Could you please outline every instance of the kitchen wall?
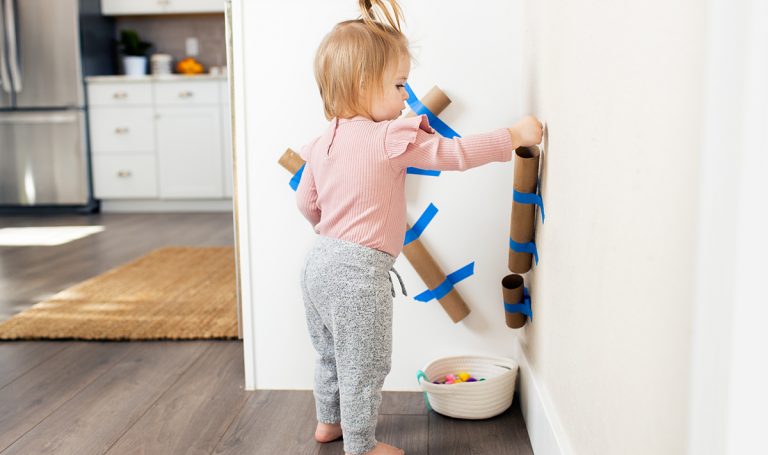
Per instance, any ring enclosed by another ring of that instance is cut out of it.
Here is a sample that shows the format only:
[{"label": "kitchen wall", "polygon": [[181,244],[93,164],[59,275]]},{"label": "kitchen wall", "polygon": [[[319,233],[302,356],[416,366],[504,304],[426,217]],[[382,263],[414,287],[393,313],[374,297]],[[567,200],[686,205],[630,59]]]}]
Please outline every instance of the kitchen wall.
[{"label": "kitchen wall", "polygon": [[189,15],[126,16],[116,18],[117,40],[121,29],[132,29],[137,31],[142,40],[151,42],[155,45],[149,53],[166,53],[172,55],[175,62],[186,57],[186,38],[191,37],[197,37],[199,45],[199,55],[195,58],[202,63],[207,69],[211,66],[226,66],[225,29],[224,14],[195,14]]}]

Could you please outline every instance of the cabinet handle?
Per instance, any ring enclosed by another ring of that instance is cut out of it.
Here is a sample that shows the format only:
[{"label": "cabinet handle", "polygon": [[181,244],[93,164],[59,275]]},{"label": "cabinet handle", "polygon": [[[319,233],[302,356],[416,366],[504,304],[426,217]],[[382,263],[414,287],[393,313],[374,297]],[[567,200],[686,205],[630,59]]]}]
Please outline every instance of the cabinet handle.
[{"label": "cabinet handle", "polygon": [[127,98],[128,94],[124,91],[118,91],[113,94],[113,98],[118,99],[123,99]]},{"label": "cabinet handle", "polygon": [[130,130],[126,127],[117,127],[115,130],[115,134],[119,134],[117,135],[123,134],[127,134],[129,131]]},{"label": "cabinet handle", "polygon": [[132,172],[128,170],[121,170],[117,172],[117,176],[121,178],[125,178],[130,177],[132,176]]},{"label": "cabinet handle", "polygon": [[178,96],[181,98],[189,98],[193,96],[193,92],[191,91],[181,91],[183,92],[179,92]]}]

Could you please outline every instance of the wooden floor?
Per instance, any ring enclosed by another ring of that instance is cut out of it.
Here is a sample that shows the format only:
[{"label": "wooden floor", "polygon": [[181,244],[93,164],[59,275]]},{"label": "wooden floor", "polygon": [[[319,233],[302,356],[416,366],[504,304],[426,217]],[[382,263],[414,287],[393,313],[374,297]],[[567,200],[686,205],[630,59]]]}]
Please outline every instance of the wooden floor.
[{"label": "wooden floor", "polygon": [[[0,343],[0,455],[17,454],[111,454],[343,454],[342,441],[321,445],[312,439],[315,426],[314,402],[311,391],[243,391],[243,343],[236,341],[128,342],[17,341]],[[69,286],[138,257],[155,248],[174,245],[232,245],[232,223],[230,214],[109,215],[43,218],[1,217],[0,227],[98,224],[106,226],[106,231],[59,247],[0,247],[0,308],[5,318]],[[482,421],[465,421],[447,418],[427,410],[420,393],[384,393],[377,433],[377,438],[405,449],[407,454],[458,455],[532,454],[532,450],[516,397],[511,409],[498,417]]]},{"label": "wooden floor", "polygon": [[57,292],[120,265],[142,256],[152,250],[165,246],[209,246],[234,245],[232,213],[176,213],[164,214],[106,214],[38,217],[0,216],[0,227],[69,226],[93,225],[105,227],[105,231],[59,246],[0,247],[0,320],[4,320],[30,306],[51,296]]}]

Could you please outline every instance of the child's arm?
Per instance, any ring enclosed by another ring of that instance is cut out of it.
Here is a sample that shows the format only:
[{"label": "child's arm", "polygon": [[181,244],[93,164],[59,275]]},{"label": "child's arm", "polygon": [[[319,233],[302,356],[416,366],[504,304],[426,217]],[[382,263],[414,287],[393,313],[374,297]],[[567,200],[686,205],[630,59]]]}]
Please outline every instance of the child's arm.
[{"label": "child's arm", "polygon": [[306,163],[301,179],[296,192],[297,198],[297,205],[300,211],[311,224],[314,228],[319,222],[321,218],[321,210],[317,203],[318,196],[313,175],[309,163]]},{"label": "child's arm", "polygon": [[390,124],[385,146],[393,166],[400,169],[412,166],[426,169],[462,171],[491,162],[511,160],[513,150],[517,147],[536,144],[541,141],[541,125],[534,117],[528,116],[511,128],[505,128],[482,134],[471,135],[461,138],[446,139],[438,135],[428,127],[426,117],[396,120]]}]

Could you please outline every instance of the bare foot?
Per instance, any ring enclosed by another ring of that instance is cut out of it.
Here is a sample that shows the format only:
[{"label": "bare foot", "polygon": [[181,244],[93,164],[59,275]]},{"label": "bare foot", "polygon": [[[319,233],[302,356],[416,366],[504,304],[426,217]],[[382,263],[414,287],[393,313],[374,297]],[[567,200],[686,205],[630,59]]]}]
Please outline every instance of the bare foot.
[{"label": "bare foot", "polygon": [[[373,450],[364,455],[405,455],[405,452],[401,449],[395,447],[381,442],[379,442],[374,448]],[[351,455],[346,453],[345,455]]]},{"label": "bare foot", "polygon": [[327,424],[319,422],[316,429],[315,437],[316,441],[323,443],[333,441],[339,439],[342,435],[342,431],[340,423],[332,424]]}]

